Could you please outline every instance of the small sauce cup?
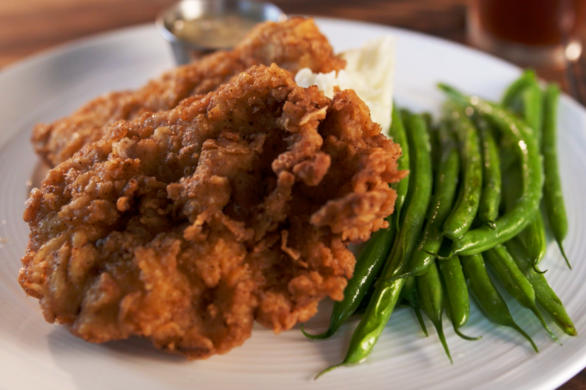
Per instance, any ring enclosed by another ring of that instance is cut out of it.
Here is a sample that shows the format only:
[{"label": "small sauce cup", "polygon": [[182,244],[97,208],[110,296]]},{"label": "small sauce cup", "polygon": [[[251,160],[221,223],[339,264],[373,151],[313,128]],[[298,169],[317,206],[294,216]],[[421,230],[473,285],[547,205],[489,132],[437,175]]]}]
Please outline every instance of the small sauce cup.
[{"label": "small sauce cup", "polygon": [[244,0],[183,0],[164,10],[157,17],[156,24],[163,37],[170,43],[177,65],[184,65],[202,56],[218,50],[225,50],[230,49],[243,39],[246,35],[256,24],[267,21],[282,21],[288,18],[277,6],[267,2]]}]

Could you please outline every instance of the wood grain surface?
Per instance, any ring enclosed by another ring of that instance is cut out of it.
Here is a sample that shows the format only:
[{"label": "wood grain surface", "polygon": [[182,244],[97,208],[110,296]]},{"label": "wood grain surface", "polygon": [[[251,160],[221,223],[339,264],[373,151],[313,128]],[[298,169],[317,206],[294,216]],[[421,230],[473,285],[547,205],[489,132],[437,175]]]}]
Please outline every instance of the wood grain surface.
[{"label": "wood grain surface", "polygon": [[[159,11],[173,3],[173,0],[0,0],[0,69],[29,55],[78,38],[117,28],[152,22]],[[445,38],[457,42],[466,43],[466,0],[274,0],[287,14],[304,14],[334,17],[372,22],[406,28]],[[583,103],[586,102],[586,59],[582,59],[566,69],[537,69],[540,76],[549,81],[557,81],[565,90]],[[586,369],[559,388],[565,390],[586,390]]]}]

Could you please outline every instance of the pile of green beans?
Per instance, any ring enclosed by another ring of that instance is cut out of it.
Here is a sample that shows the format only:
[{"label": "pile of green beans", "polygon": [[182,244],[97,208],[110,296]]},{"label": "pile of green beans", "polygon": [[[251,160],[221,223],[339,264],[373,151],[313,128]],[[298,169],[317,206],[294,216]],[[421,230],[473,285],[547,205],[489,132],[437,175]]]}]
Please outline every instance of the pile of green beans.
[{"label": "pile of green beans", "polygon": [[563,247],[568,228],[556,152],[556,128],[559,88],[553,84],[542,89],[533,71],[526,71],[505,90],[501,103],[490,102],[475,96],[468,96],[447,85],[438,85],[447,97],[439,122],[435,125],[430,113],[416,114],[394,107],[389,136],[402,147],[403,154],[398,161],[399,170],[409,170],[409,176],[391,187],[397,192],[395,212],[387,218],[390,226],[373,234],[358,257],[353,278],[348,283],[343,300],[334,304],[330,325],[324,333],[313,336],[302,330],[309,339],[323,339],[334,335],[353,314],[362,312],[360,321],[352,336],[348,350],[342,362],[320,372],[318,377],[337,367],[359,363],[368,357],[389,320],[400,299],[413,309],[427,337],[427,330],[421,313],[425,314],[434,326],[448,358],[453,361],[442,329],[444,309],[457,335],[472,342],[481,338],[465,336],[461,331],[470,318],[470,295],[474,299],[485,316],[495,324],[511,328],[526,339],[537,353],[538,348],[528,334],[517,324],[496,285],[500,284],[509,296],[531,312],[553,341],[560,343],[543,315],[544,310],[565,334],[577,337],[577,332],[565,308],[538,266],[546,254],[548,226],[569,268],[569,262]]}]

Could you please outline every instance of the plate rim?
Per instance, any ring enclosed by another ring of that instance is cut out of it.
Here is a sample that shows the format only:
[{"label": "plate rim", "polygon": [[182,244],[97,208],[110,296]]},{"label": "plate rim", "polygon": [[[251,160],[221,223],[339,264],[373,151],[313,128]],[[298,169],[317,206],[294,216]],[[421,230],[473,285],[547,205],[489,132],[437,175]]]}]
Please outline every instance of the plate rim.
[{"label": "plate rim", "polygon": [[[108,30],[81,37],[52,46],[26,56],[5,66],[0,72],[0,82],[18,72],[25,71],[29,68],[45,61],[82,49],[86,49],[90,46],[102,44],[109,39],[122,35],[138,34],[156,29],[154,22],[141,24]],[[429,34],[390,25],[332,17],[306,16],[314,18],[319,27],[320,21],[332,23],[350,24],[358,28],[362,26],[375,27],[396,31],[397,33],[438,44],[446,45],[455,49],[470,52],[477,56],[481,56],[484,61],[488,60],[508,67],[518,73],[522,72],[522,68],[507,61],[469,46]],[[543,381],[539,387],[545,389],[554,389],[565,383],[586,367],[586,346],[580,357],[560,370],[553,376]],[[586,108],[573,98],[564,92],[562,96],[563,104],[567,104],[580,111],[586,115]],[[4,147],[17,134],[12,134],[0,145]]]}]

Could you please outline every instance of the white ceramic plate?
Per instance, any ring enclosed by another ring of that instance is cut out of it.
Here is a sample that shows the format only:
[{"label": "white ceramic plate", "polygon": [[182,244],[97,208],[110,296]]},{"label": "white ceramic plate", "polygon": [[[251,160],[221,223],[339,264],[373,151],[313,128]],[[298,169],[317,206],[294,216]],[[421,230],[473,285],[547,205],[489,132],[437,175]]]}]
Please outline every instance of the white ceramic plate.
[{"label": "white ceramic plate", "polygon": [[[367,362],[359,366],[335,370],[316,381],[311,380],[318,371],[342,359],[356,321],[350,321],[334,338],[319,342],[310,342],[296,329],[277,336],[258,326],[244,346],[206,361],[191,362],[155,350],[149,343],[139,339],[96,345],[86,343],[72,336],[61,326],[47,324],[43,319],[35,299],[26,297],[16,281],[28,236],[28,228],[21,218],[30,183],[39,182],[43,170],[29,143],[32,125],[40,121],[50,121],[68,114],[87,100],[106,91],[137,87],[172,66],[171,52],[152,25],[107,33],[50,51],[19,63],[0,73],[0,386],[5,389],[277,389],[464,389],[555,389],[586,366],[586,337],[570,338],[555,329],[564,345],[560,346],[551,342],[528,311],[511,302],[510,306],[517,321],[535,340],[541,351],[536,355],[524,340],[510,329],[494,327],[473,307],[473,315],[465,330],[467,334],[485,336],[481,341],[467,342],[454,335],[447,320],[444,326],[455,363],[451,366],[430,324],[430,338],[424,338],[410,310],[397,310]],[[384,26],[319,18],[319,25],[338,51],[359,46],[366,41],[388,33],[398,36],[396,95],[399,104],[417,110],[424,109],[438,112],[443,96],[434,88],[437,82],[444,81],[471,93],[497,99],[506,85],[520,73],[518,68],[476,51],[438,39]],[[559,137],[560,161],[571,231],[565,243],[567,252],[574,265],[574,271],[567,270],[554,244],[549,246],[544,264],[549,281],[564,302],[579,331],[586,330],[586,263],[582,260],[586,252],[586,207],[581,199],[586,190],[586,110],[564,95],[560,106]],[[327,328],[329,312],[326,301],[319,315],[306,326],[314,332]]]}]

